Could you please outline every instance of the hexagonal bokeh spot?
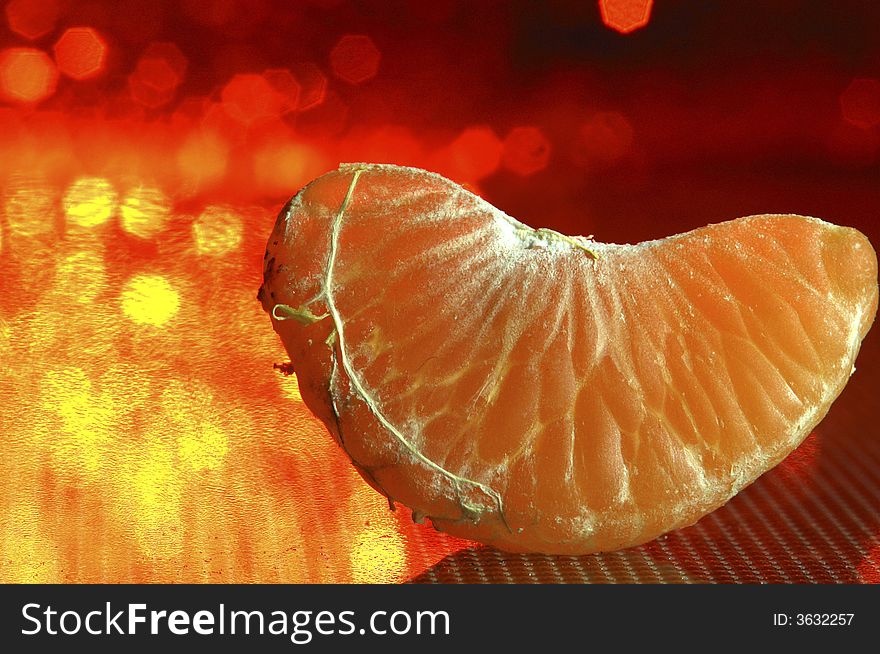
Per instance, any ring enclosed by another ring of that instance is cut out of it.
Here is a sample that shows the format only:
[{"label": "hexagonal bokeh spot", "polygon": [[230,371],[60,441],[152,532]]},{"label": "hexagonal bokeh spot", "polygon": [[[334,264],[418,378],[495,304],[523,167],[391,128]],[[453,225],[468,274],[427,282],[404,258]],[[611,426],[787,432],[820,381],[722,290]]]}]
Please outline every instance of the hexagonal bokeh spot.
[{"label": "hexagonal bokeh spot", "polygon": [[15,102],[27,104],[36,104],[53,94],[57,85],[58,72],[51,58],[41,50],[33,48],[10,48],[0,52],[0,93],[5,99]]},{"label": "hexagonal bokeh spot", "polygon": [[504,140],[502,154],[502,163],[504,167],[521,176],[531,175],[545,168],[549,163],[551,148],[549,141],[540,129],[534,126],[520,126],[511,130]]},{"label": "hexagonal bokeh spot", "polygon": [[107,46],[103,38],[95,29],[88,27],[73,27],[67,29],[54,45],[55,60],[60,72],[68,77],[78,80],[83,80],[96,77],[103,72],[106,60]]},{"label": "hexagonal bokeh spot", "polygon": [[299,99],[301,94],[301,88],[300,84],[289,69],[285,68],[274,68],[263,71],[262,75],[265,79],[281,97],[281,113],[286,113],[296,110],[299,103]]},{"label": "hexagonal bokeh spot", "polygon": [[502,143],[490,127],[482,125],[465,128],[449,146],[450,165],[457,180],[473,182],[478,181],[490,175],[496,171],[501,161]]},{"label": "hexagonal bokeh spot", "polygon": [[245,124],[249,124],[278,116],[282,113],[282,109],[285,99],[262,74],[236,74],[222,89],[221,96],[224,109],[229,116]]},{"label": "hexagonal bokeh spot", "polygon": [[12,0],[6,4],[5,11],[7,22],[11,30],[18,35],[30,40],[34,40],[47,34],[54,29],[60,13],[59,0]]},{"label": "hexagonal bokeh spot", "polygon": [[623,34],[627,34],[648,24],[654,0],[600,0],[599,4],[601,16],[605,25]]},{"label": "hexagonal bokeh spot", "polygon": [[299,62],[291,65],[289,69],[299,85],[300,89],[297,106],[297,110],[302,111],[314,108],[322,103],[326,96],[328,82],[326,76],[319,66],[313,62]]},{"label": "hexagonal bokeh spot", "polygon": [[872,78],[856,78],[849,84],[840,97],[841,114],[847,122],[862,128],[870,128],[880,124],[880,79]]},{"label": "hexagonal bokeh spot", "polygon": [[150,108],[155,108],[165,104],[173,98],[176,90],[185,77],[188,66],[188,60],[174,43],[156,42],[146,48],[140,58],[134,72],[128,78],[129,90],[132,97],[138,103]]},{"label": "hexagonal bokeh spot", "polygon": [[372,78],[377,74],[382,54],[368,35],[346,35],[341,38],[333,48],[330,54],[330,61],[332,70],[337,77],[351,84],[360,84]]}]

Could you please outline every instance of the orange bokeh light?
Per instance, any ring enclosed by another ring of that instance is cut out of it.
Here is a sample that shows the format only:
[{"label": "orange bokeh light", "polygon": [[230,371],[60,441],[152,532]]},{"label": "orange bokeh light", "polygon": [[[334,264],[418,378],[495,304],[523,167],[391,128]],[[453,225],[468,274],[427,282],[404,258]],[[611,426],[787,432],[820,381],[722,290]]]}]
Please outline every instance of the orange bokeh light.
[{"label": "orange bokeh light", "polygon": [[618,112],[608,111],[596,113],[580,127],[580,138],[576,145],[578,150],[577,157],[583,164],[611,164],[620,160],[630,151],[634,136],[632,127],[628,119]]},{"label": "orange bokeh light", "polygon": [[327,88],[327,77],[314,62],[303,62],[291,65],[290,69],[299,84],[300,90],[297,108],[302,111],[316,107],[325,100]]},{"label": "orange bokeh light", "polygon": [[54,64],[47,54],[41,50],[30,48],[9,48],[0,53],[0,90],[5,98],[12,101],[29,104],[38,103],[54,93],[57,84],[58,72]]},{"label": "orange bokeh light", "polygon": [[177,161],[178,169],[184,181],[190,185],[192,190],[199,190],[218,182],[226,172],[228,160],[228,145],[221,136],[214,131],[209,129],[196,131],[186,137],[177,153]]},{"label": "orange bokeh light", "polygon": [[868,128],[880,124],[880,80],[873,78],[857,78],[852,81],[840,96],[841,111],[843,118],[848,122],[859,127]]},{"label": "orange bokeh light", "polygon": [[10,29],[17,34],[30,40],[36,39],[45,35],[54,29],[59,15],[59,4],[57,0],[12,0],[5,6],[5,12]]},{"label": "orange bokeh light", "polygon": [[466,181],[477,181],[494,173],[500,165],[502,145],[494,131],[489,126],[476,126],[465,129],[449,146],[449,163],[451,167],[451,173],[457,180]]},{"label": "orange bokeh light", "polygon": [[264,76],[256,74],[237,74],[226,84],[221,93],[224,110],[233,118],[247,125],[264,120],[276,117],[281,114],[285,99]]},{"label": "orange bokeh light", "polygon": [[508,134],[503,143],[502,162],[504,167],[521,176],[527,176],[535,173],[545,168],[549,162],[551,147],[548,140],[539,128],[531,126],[516,127]]},{"label": "orange bokeh light", "polygon": [[287,113],[297,109],[301,92],[301,88],[300,84],[289,69],[283,68],[276,69],[268,69],[263,72],[263,76],[281,97],[281,113]]},{"label": "orange bokeh light", "polygon": [[149,108],[156,108],[169,102],[185,77],[189,62],[174,43],[153,43],[144,52],[140,58],[134,72],[128,78],[130,94],[135,101]]},{"label": "orange bokeh light", "polygon": [[341,38],[333,48],[330,54],[330,61],[334,74],[339,78],[351,84],[359,84],[373,78],[377,74],[381,58],[381,54],[371,38],[365,35],[346,35]]},{"label": "orange bokeh light", "polygon": [[828,149],[831,160],[838,166],[855,169],[865,168],[873,164],[877,157],[879,144],[878,139],[873,130],[844,121],[840,121],[831,132],[828,139]]},{"label": "orange bokeh light", "polygon": [[88,27],[73,27],[66,30],[54,45],[55,60],[61,73],[76,80],[83,80],[95,77],[103,72],[105,65],[107,46],[102,36],[95,29]]},{"label": "orange bokeh light", "polygon": [[654,0],[600,0],[599,4],[601,16],[605,25],[623,34],[629,33],[648,24]]}]

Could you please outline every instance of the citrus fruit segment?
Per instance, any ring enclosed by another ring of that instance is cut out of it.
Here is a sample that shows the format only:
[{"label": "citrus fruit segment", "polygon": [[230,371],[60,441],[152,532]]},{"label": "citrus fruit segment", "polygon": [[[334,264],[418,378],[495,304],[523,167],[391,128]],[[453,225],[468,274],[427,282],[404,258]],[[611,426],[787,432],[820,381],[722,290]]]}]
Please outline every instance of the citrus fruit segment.
[{"label": "citrus fruit segment", "polygon": [[325,424],[366,480],[390,499],[412,508],[416,520],[427,516],[436,528],[509,550],[575,554],[611,550],[641,543],[698,520],[787,456],[819,422],[850,377],[859,348],[877,308],[877,262],[869,241],[855,230],[800,216],[753,216],[638,245],[603,244],[525,226],[449,180],[424,171],[383,165],[352,165],[323,176],[302,190],[281,212],[268,242],[260,298],[289,354],[306,404]]}]

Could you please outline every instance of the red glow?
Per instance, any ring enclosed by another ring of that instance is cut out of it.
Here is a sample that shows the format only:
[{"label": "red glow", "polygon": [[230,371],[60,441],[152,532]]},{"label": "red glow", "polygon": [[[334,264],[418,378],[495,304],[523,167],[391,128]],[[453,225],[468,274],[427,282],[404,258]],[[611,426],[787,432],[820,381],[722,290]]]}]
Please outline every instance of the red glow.
[{"label": "red glow", "polygon": [[57,0],[12,0],[6,5],[5,12],[9,26],[12,31],[29,40],[33,40],[45,35],[54,29],[59,13],[59,6]]},{"label": "red glow", "polygon": [[268,69],[263,72],[263,76],[272,87],[281,97],[281,113],[286,113],[297,109],[301,92],[301,88],[299,83],[289,69],[283,68],[278,69]]},{"label": "red glow", "polygon": [[372,78],[377,74],[381,57],[381,53],[369,36],[361,35],[346,35],[339,40],[331,52],[330,57],[331,66],[335,75],[341,79],[352,84],[359,84]]},{"label": "red glow", "polygon": [[856,169],[867,167],[875,161],[878,150],[878,139],[873,130],[857,126],[853,124],[842,121],[832,130],[830,135],[828,145],[832,161],[839,166]]},{"label": "red glow", "polygon": [[87,27],[74,27],[66,30],[55,44],[54,49],[55,59],[61,73],[76,80],[82,80],[96,77],[104,70],[107,48],[105,41],[94,29]]},{"label": "red glow", "polygon": [[505,168],[521,176],[529,176],[547,167],[550,158],[551,145],[540,129],[536,127],[527,126],[514,128],[506,137],[503,144],[502,162]]},{"label": "red glow", "polygon": [[7,100],[30,104],[38,103],[54,93],[57,82],[58,73],[54,64],[45,52],[31,48],[11,48],[0,53],[0,89]]},{"label": "red glow", "polygon": [[633,129],[626,117],[617,112],[598,112],[582,125],[580,132],[580,141],[576,146],[580,148],[576,156],[580,163],[588,165],[596,163],[605,164],[615,163],[624,157],[630,150],[633,140]]},{"label": "red glow", "polygon": [[862,583],[876,584],[880,584],[880,546],[876,546],[871,549],[858,566],[859,581]]},{"label": "red glow", "polygon": [[494,173],[500,164],[502,144],[493,130],[485,125],[466,129],[449,145],[450,172],[455,178],[464,181],[477,181]]},{"label": "red glow", "polygon": [[880,124],[880,80],[872,78],[860,78],[852,81],[842,94],[840,100],[841,110],[843,118],[850,123],[859,127],[868,128]]},{"label": "red glow", "polygon": [[155,108],[166,104],[173,98],[177,88],[182,82],[185,77],[188,65],[188,61],[177,46],[172,43],[153,43],[144,52],[139,60],[135,70],[128,78],[129,88],[132,98],[137,102],[149,108]]},{"label": "red glow", "polygon": [[253,74],[237,74],[223,89],[221,95],[224,109],[230,116],[243,123],[249,124],[270,118],[276,117],[281,113],[285,98],[261,75]]},{"label": "red glow", "polygon": [[293,64],[290,69],[299,85],[300,90],[297,108],[301,111],[307,110],[317,106],[323,102],[326,96],[327,86],[327,77],[317,65],[311,62]]},{"label": "red glow", "polygon": [[599,5],[602,18],[605,25],[623,34],[629,33],[649,23],[653,0],[600,0]]}]

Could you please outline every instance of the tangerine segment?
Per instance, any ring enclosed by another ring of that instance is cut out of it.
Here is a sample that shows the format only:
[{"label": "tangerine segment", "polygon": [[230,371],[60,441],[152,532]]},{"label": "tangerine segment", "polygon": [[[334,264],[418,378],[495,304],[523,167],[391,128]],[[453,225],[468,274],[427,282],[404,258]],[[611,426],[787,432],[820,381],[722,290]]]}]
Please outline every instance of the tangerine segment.
[{"label": "tangerine segment", "polygon": [[357,165],[329,173],[303,189],[281,212],[269,241],[260,298],[291,357],[307,405],[321,418],[370,485],[445,531],[510,550],[576,554],[610,550],[641,543],[700,519],[785,457],[821,419],[850,376],[859,347],[877,309],[877,262],[871,244],[858,231],[799,216],[753,216],[638,245],[601,244],[527,227],[452,182],[420,170],[381,165]]}]

